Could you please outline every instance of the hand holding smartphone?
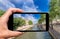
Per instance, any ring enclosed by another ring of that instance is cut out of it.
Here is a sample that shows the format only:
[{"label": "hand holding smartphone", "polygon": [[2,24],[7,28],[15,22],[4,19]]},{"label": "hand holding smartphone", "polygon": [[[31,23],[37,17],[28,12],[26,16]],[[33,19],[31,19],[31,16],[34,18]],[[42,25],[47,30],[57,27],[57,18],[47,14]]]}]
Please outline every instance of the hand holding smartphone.
[{"label": "hand holding smartphone", "polygon": [[[12,14],[9,19],[8,23],[8,27],[10,30],[14,30],[24,32],[36,32],[39,31],[37,32],[44,31],[48,31],[49,29],[49,14],[47,13],[34,12],[27,12],[19,13],[21,12],[17,12],[13,14]],[[11,28],[11,26],[12,26],[12,27]]]}]

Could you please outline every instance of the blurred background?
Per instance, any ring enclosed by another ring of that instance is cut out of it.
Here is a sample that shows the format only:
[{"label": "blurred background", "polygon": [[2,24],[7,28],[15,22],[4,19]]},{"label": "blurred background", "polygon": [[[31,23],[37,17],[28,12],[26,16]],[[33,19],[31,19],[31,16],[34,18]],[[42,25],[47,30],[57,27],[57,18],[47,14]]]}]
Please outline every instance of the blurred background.
[{"label": "blurred background", "polygon": [[[49,27],[50,25],[49,30],[48,32],[27,32],[25,33],[21,36],[19,36],[13,39],[60,39],[60,0],[0,0],[0,16],[8,9],[12,7],[15,8],[19,8],[23,10],[25,11],[23,12],[48,12],[49,14]],[[34,28],[37,29],[37,27]],[[12,39],[12,38],[11,37],[11,39]]]}]

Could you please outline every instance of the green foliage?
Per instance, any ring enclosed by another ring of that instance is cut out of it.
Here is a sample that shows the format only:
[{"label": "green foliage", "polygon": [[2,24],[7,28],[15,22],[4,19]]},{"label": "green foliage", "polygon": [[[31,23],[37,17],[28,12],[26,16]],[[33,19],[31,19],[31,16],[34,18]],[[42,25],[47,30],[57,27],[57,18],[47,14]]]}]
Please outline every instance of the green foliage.
[{"label": "green foliage", "polygon": [[[49,16],[49,20],[51,24],[52,30],[53,28],[53,23],[52,22],[54,18],[55,20],[57,16],[58,17],[60,18],[60,7],[58,3],[58,0],[51,0],[50,5],[50,9]],[[57,20],[56,21],[57,23]]]},{"label": "green foliage", "polygon": [[46,15],[44,14],[39,15],[41,16],[39,20],[38,19],[38,24],[40,24],[46,19]]},{"label": "green foliage", "polygon": [[33,23],[30,19],[28,23],[30,25],[32,25]]},{"label": "green foliage", "polygon": [[2,16],[5,11],[1,10],[0,11],[0,16]]},{"label": "green foliage", "polygon": [[15,29],[20,26],[22,26],[26,24],[25,20],[21,18],[15,18],[13,19],[13,23],[14,29]]},{"label": "green foliage", "polygon": [[52,21],[55,17],[56,19],[56,16],[60,17],[60,6],[59,6],[57,1],[59,0],[51,0],[50,5],[50,10],[49,17],[49,21]]},{"label": "green foliage", "polygon": [[39,19],[38,22],[38,24],[41,24],[42,23],[42,19]]}]

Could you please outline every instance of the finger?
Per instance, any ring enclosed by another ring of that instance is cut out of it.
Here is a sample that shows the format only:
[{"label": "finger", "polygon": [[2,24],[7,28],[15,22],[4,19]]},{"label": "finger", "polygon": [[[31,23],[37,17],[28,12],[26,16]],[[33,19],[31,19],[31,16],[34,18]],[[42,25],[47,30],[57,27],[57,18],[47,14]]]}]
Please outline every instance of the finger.
[{"label": "finger", "polygon": [[2,32],[3,34],[0,33],[0,38],[7,38],[19,36],[23,34],[23,32],[11,31],[10,30],[6,31],[4,32],[6,33]]},{"label": "finger", "polygon": [[23,34],[23,32],[11,31],[10,32],[9,37],[14,37],[19,36]]},{"label": "finger", "polygon": [[1,39],[6,39],[4,38],[0,38]]},{"label": "finger", "polygon": [[3,20],[6,21],[8,20],[10,15],[15,12],[24,12],[20,9],[16,8],[12,8],[8,9],[4,15],[3,14],[1,18],[5,19]]},{"label": "finger", "polygon": [[1,36],[6,38],[15,37],[20,36],[24,33],[23,32],[13,31],[8,31],[5,35]]}]

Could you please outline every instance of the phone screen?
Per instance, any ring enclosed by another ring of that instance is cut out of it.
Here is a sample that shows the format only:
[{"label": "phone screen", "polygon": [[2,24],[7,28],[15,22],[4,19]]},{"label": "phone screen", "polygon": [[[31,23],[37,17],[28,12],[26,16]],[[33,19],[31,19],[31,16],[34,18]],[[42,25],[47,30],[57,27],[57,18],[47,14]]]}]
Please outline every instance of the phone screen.
[{"label": "phone screen", "polygon": [[[14,13],[13,15],[10,16],[9,23],[8,26],[10,26],[10,27],[8,27],[10,30],[14,30],[14,31],[17,30],[17,31],[21,31],[21,32],[31,32],[32,31],[32,32],[37,32],[37,31],[48,31],[49,30],[49,16],[48,13],[39,13],[39,12],[35,13],[34,12],[23,12],[23,13],[19,13],[19,12]],[[12,26],[12,27],[11,27]]]}]

